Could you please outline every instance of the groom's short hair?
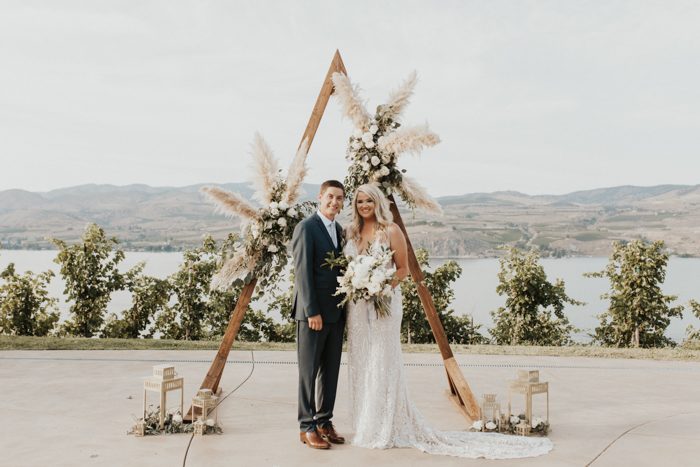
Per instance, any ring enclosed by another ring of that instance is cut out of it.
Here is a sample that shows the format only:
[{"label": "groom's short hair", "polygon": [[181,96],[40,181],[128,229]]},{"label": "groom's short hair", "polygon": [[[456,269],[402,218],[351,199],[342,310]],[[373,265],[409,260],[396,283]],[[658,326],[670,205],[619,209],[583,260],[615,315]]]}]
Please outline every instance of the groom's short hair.
[{"label": "groom's short hair", "polygon": [[324,193],[327,188],[332,187],[338,188],[342,190],[344,195],[345,195],[345,190],[344,186],[340,181],[334,180],[326,180],[321,184],[319,193],[321,194]]}]

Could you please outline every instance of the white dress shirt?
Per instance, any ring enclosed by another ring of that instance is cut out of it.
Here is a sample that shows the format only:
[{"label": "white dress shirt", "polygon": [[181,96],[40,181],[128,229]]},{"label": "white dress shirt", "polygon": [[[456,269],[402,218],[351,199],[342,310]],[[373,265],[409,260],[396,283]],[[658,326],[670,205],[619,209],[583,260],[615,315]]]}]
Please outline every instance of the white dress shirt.
[{"label": "white dress shirt", "polygon": [[335,221],[331,220],[326,217],[319,211],[317,211],[318,216],[320,217],[324,224],[332,240],[334,247],[338,248],[338,243],[336,225]]}]

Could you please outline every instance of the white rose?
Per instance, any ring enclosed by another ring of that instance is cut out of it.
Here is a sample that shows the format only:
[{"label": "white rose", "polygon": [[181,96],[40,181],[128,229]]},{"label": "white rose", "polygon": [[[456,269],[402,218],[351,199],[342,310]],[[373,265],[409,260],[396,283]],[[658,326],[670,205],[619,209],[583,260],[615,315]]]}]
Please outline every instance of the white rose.
[{"label": "white rose", "polygon": [[370,169],[370,165],[367,163],[362,161],[361,166],[364,171],[368,171]]},{"label": "white rose", "polygon": [[381,161],[380,160],[377,156],[372,156],[371,160],[371,164],[374,166],[375,166],[379,165]]},{"label": "white rose", "polygon": [[287,210],[287,215],[291,217],[296,217],[297,215],[297,211],[293,208],[291,208]]},{"label": "white rose", "polygon": [[173,423],[179,424],[182,423],[183,419],[181,415],[179,414],[174,414],[172,418]]},{"label": "white rose", "polygon": [[369,132],[374,135],[375,134],[376,134],[378,130],[378,126],[376,125],[371,125],[369,129]]},{"label": "white rose", "polygon": [[491,430],[493,430],[497,428],[497,425],[492,421],[490,421],[485,424],[486,429]]},{"label": "white rose", "polygon": [[355,150],[359,150],[362,146],[362,142],[360,140],[356,140],[351,143],[351,147]]},{"label": "white rose", "polygon": [[365,147],[369,149],[371,149],[375,147],[375,143],[372,141],[367,141],[369,142],[365,142]]},{"label": "white rose", "polygon": [[388,167],[384,166],[383,165],[379,171],[380,175],[385,176],[389,175],[390,173],[390,171]]},{"label": "white rose", "polygon": [[287,210],[289,206],[288,205],[286,202],[282,201],[283,202],[280,202],[278,206],[280,210],[285,211],[283,210]]},{"label": "white rose", "polygon": [[205,422],[207,426],[211,427],[215,426],[215,421],[212,419],[210,418],[205,421],[207,422]]},{"label": "white rose", "polygon": [[365,143],[371,141],[373,141],[373,137],[372,133],[368,132],[367,132],[362,135],[362,139]]},{"label": "white rose", "polygon": [[275,217],[279,216],[279,210],[276,208],[272,208],[270,212],[273,217]]},{"label": "white rose", "polygon": [[378,295],[381,290],[381,286],[373,282],[372,281],[367,288],[370,295],[374,296]]},{"label": "white rose", "polygon": [[278,203],[274,201],[272,201],[269,206],[271,210],[272,209],[276,209],[278,207]]},{"label": "white rose", "polygon": [[537,428],[539,425],[544,423],[544,420],[538,417],[534,417],[532,421],[531,425],[533,429]]},{"label": "white rose", "polygon": [[354,130],[353,136],[356,138],[361,138],[363,134],[363,131],[360,129],[358,128]]},{"label": "white rose", "polygon": [[482,430],[484,426],[483,421],[479,420],[476,420],[472,425],[472,429],[479,431],[481,431]]},{"label": "white rose", "polygon": [[267,250],[272,253],[276,253],[278,251],[278,247],[274,244],[272,244],[268,246]]},{"label": "white rose", "polygon": [[286,218],[282,217],[280,217],[277,222],[280,226],[285,227],[287,225],[287,221]]}]

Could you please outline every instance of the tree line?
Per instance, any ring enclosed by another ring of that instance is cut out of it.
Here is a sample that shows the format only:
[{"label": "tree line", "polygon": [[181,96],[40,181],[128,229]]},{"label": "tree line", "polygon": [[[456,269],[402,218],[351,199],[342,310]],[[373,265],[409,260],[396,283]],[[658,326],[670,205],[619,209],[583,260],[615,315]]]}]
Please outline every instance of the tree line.
[{"label": "tree line", "polygon": [[[165,279],[145,275],[143,262],[124,272],[119,267],[125,256],[117,238],[108,237],[100,226],[92,224],[85,229],[80,242],[70,245],[60,239],[51,239],[58,251],[55,261],[65,285],[64,294],[69,304],[69,319],[59,323],[58,299],[49,295],[47,286],[55,275],[52,271],[18,274],[12,262],[0,274],[0,334],[44,336],[48,335],[115,338],[161,338],[187,340],[216,339],[223,335],[241,288],[224,291],[210,289],[211,278],[224,259],[235,252],[237,237],[233,234],[219,244],[207,234],[199,247],[185,251],[178,269]],[[564,306],[584,304],[567,295],[562,279],[551,282],[545,274],[537,250],[525,251],[511,248],[500,261],[497,292],[506,299],[504,306],[492,311],[493,325],[487,338],[469,315],[456,315],[451,306],[454,299],[453,286],[463,271],[456,261],[449,261],[431,270],[427,252],[419,249],[416,254],[449,341],[456,344],[543,345],[557,346],[573,344],[571,335],[578,331],[564,314]],[[604,346],[625,347],[656,347],[676,345],[663,334],[673,317],[681,317],[686,307],[672,304],[677,297],[662,294],[660,286],[665,280],[668,257],[662,242],[647,243],[638,240],[626,243],[616,243],[605,270],[586,274],[591,277],[606,277],[611,288],[603,297],[610,305],[598,316],[599,324],[591,335],[594,342]],[[243,341],[293,342],[295,338],[295,323],[291,316],[293,290],[291,286],[284,289],[258,290],[251,303],[260,303],[267,311],[248,308],[237,338]],[[401,335],[405,343],[430,343],[434,340],[413,282],[408,280],[401,284],[404,312]],[[131,305],[119,313],[107,313],[111,294],[123,290],[130,292]],[[700,340],[700,331],[689,326],[686,340]],[[687,307],[700,319],[700,304],[692,299]],[[281,322],[271,318],[276,314],[282,317]]]}]

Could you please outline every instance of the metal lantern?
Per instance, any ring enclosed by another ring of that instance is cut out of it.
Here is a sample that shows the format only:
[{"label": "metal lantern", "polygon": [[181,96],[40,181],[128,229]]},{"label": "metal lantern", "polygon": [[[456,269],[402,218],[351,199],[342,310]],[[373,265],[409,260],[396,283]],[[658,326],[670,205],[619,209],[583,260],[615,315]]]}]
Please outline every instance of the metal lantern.
[{"label": "metal lantern", "polygon": [[[545,423],[549,426],[549,401],[548,382],[543,382],[539,381],[539,371],[535,370],[518,370],[518,379],[510,381],[509,391],[508,416],[512,415],[512,398],[513,394],[522,394],[525,399],[525,420],[516,426],[516,432],[519,434],[529,434],[531,424],[533,420],[533,396],[539,394],[546,394],[546,416]],[[522,427],[527,425],[527,431]]]},{"label": "metal lantern", "polygon": [[496,430],[501,424],[501,414],[500,403],[497,402],[496,398],[496,394],[482,394],[481,414],[481,418],[484,423],[484,427],[488,422],[492,422],[496,424]]},{"label": "metal lantern", "polygon": [[148,392],[155,392],[159,394],[159,428],[162,430],[164,426],[166,411],[167,393],[174,390],[180,390],[180,403],[179,405],[180,413],[183,413],[184,385],[184,378],[180,377],[178,378],[173,365],[157,365],[153,367],[153,376],[146,378],[144,382],[143,411],[144,421],[146,417],[147,397]]},{"label": "metal lantern", "polygon": [[132,432],[135,436],[141,436],[139,437],[145,436],[145,432],[146,426],[145,420],[140,420],[135,423]]},{"label": "metal lantern", "polygon": [[212,393],[211,389],[200,389],[192,401],[192,414],[194,414],[197,408],[202,411],[200,420],[206,421],[213,412],[215,425],[218,425],[218,412],[215,410],[218,402],[218,397]]},{"label": "metal lantern", "polygon": [[525,436],[529,435],[531,431],[530,426],[527,422],[523,421],[522,421],[517,425],[515,427],[515,433],[518,435]]},{"label": "metal lantern", "polygon": [[194,429],[194,434],[197,435],[204,435],[206,430],[206,425],[204,421],[200,418],[193,423]]}]

